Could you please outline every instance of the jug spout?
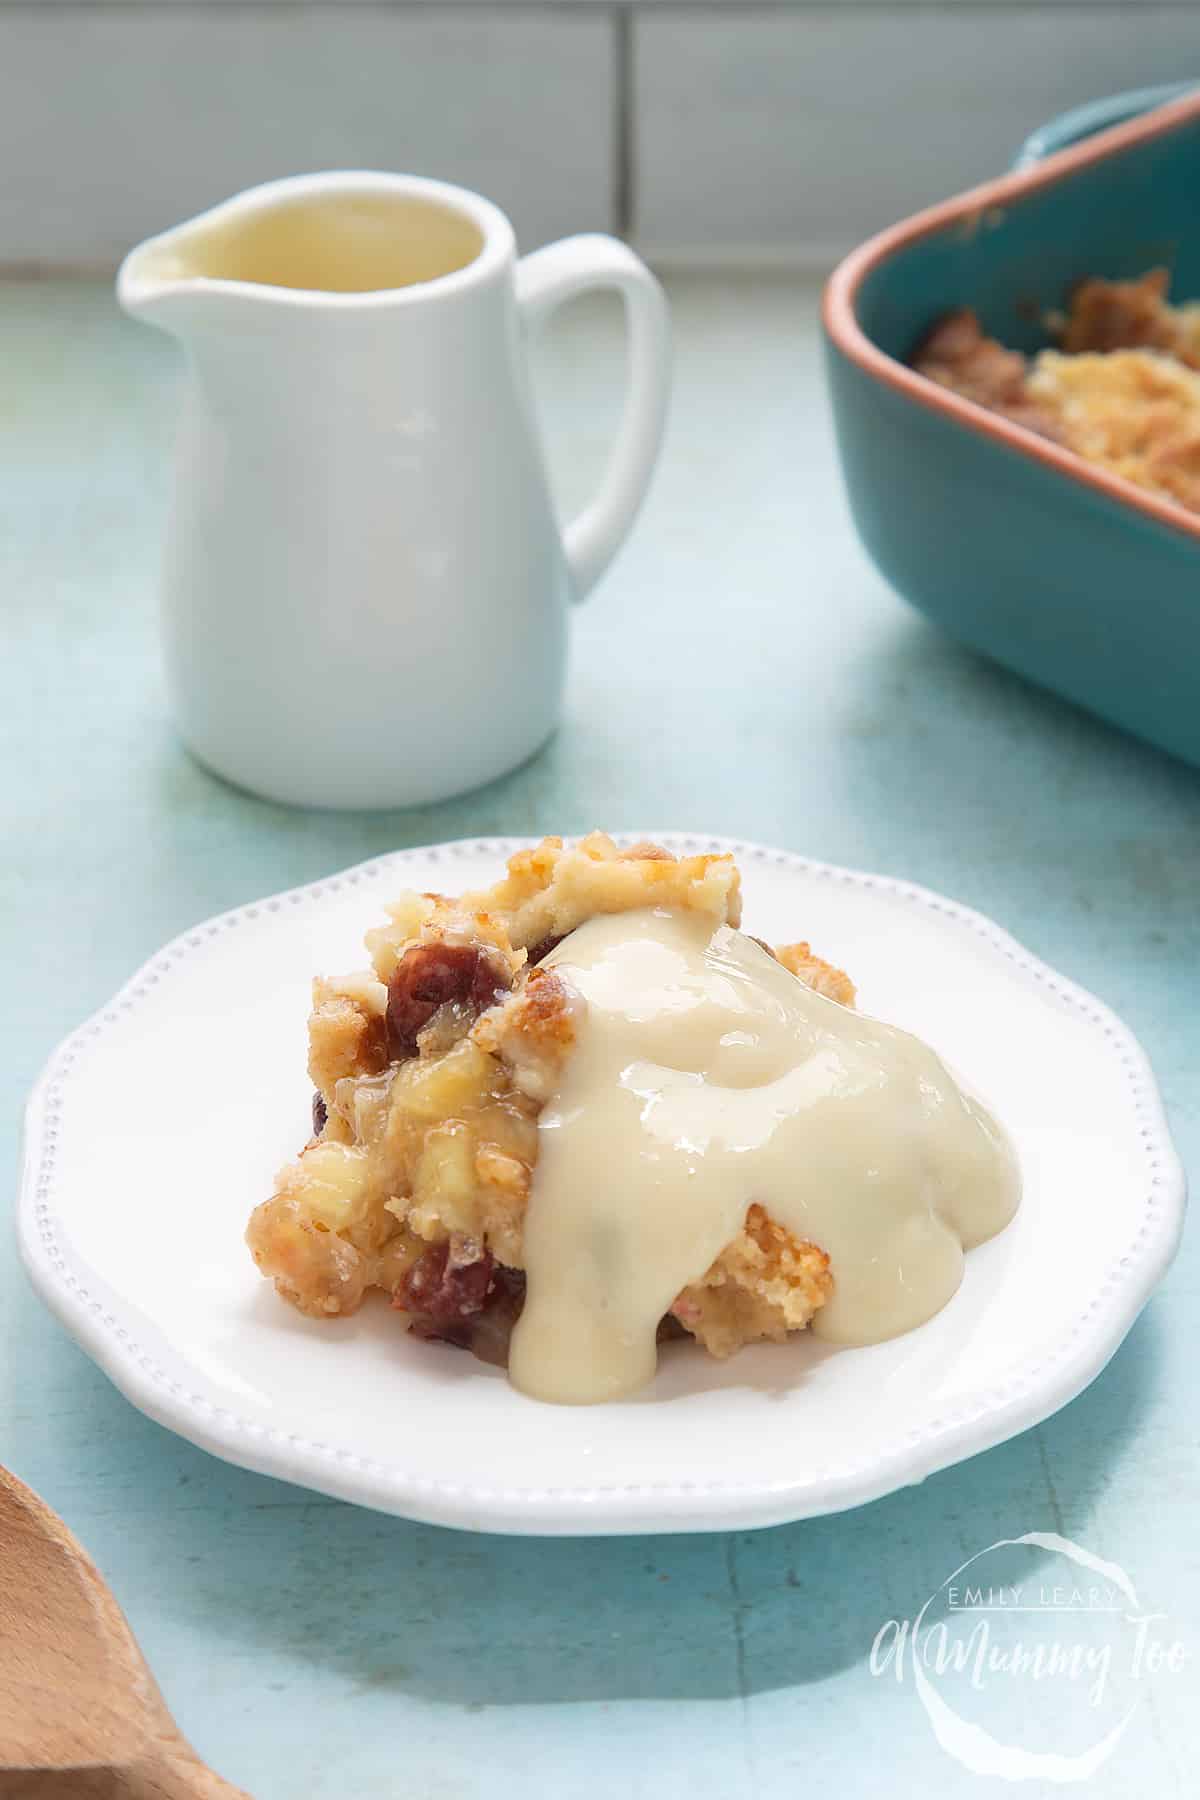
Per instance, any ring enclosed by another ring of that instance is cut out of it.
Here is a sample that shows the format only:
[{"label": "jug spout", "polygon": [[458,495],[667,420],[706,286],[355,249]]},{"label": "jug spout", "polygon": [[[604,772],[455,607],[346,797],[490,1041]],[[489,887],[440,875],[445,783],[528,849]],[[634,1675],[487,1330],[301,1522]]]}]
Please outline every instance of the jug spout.
[{"label": "jug spout", "polygon": [[200,312],[211,301],[210,285],[190,270],[180,249],[171,244],[177,233],[171,232],[149,240],[129,253],[122,262],[117,277],[117,298],[123,309],[132,316],[157,326],[178,337],[186,335]]}]

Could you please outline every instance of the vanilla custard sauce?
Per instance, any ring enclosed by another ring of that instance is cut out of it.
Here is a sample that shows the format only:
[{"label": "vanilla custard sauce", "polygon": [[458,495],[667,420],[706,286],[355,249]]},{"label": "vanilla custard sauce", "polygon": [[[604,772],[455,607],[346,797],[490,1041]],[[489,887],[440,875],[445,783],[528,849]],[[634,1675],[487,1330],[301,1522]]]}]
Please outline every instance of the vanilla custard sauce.
[{"label": "vanilla custard sauce", "polygon": [[510,1349],[510,1376],[519,1389],[550,1402],[597,1402],[631,1393],[655,1373],[657,1325],[683,1287],[700,1278],[742,1227],[749,1205],[759,1202],[774,1221],[828,1253],[835,1286],[810,1328],[829,1342],[865,1344],[898,1335],[928,1319],[949,1301],[961,1280],[965,1250],[998,1233],[1017,1210],[1020,1188],[1016,1159],[1004,1131],[977,1100],[963,1092],[931,1049],[909,1034],[838,1005],[813,991],[744,934],[693,914],[649,909],[592,918],[545,959],[584,997],[575,1046],[539,1121],[539,1155],[524,1231],[527,1297]]},{"label": "vanilla custard sauce", "polygon": [[328,193],[293,197],[266,208],[195,223],[182,241],[173,235],[153,252],[153,275],[162,280],[201,278],[324,292],[356,293],[392,290],[429,281],[469,266],[483,250],[481,229],[466,215],[430,199],[386,193]]}]

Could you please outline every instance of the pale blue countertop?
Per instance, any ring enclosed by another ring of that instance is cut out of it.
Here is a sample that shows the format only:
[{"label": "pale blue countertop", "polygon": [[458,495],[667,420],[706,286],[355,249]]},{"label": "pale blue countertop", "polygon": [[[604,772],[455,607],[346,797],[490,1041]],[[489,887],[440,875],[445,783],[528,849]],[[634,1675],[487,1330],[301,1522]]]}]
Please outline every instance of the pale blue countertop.
[{"label": "pale blue countertop", "polygon": [[[1123,1014],[1152,1056],[1185,1163],[1200,1153],[1200,777],[958,649],[897,603],[873,572],[853,535],[840,488],[820,381],[812,284],[723,277],[672,282],[678,352],[674,416],[660,476],[633,541],[574,625],[573,670],[563,731],[529,767],[479,794],[423,812],[347,817],[282,811],[222,786],[181,752],[165,719],[155,656],[154,579],[174,390],[170,347],[117,317],[103,288],[41,284],[0,288],[0,589],[6,623],[0,713],[6,793],[4,1042],[13,1152],[19,1103],[48,1051],[166,938],[207,915],[393,847],[470,834],[662,826],[740,835],[923,882],[984,910]],[[725,1800],[881,1790],[938,1796],[995,1790],[940,1751],[910,1686],[871,1678],[867,1653],[883,1620],[912,1614],[958,1562],[1003,1535],[1059,1529],[1125,1570],[1191,1649],[1190,1673],[1147,1683],[1134,1721],[1089,1793],[1190,1796],[1200,1753],[1195,1697],[1200,1637],[1200,1261],[1193,1238],[1120,1353],[1088,1392],[1045,1426],[922,1485],[844,1516],[738,1536],[545,1542],[454,1534],[368,1513],[221,1464],[138,1415],[39,1307],[11,1250],[0,1267],[0,1457],[62,1512],[111,1580],[182,1727],[213,1765],[260,1799],[471,1800],[522,1784],[562,1800],[683,1793]],[[569,496],[585,493],[612,419],[616,340],[609,312],[588,308],[564,321],[543,359],[550,436]],[[993,1702],[992,1729],[1012,1737],[1045,1700],[1016,1681]]]}]

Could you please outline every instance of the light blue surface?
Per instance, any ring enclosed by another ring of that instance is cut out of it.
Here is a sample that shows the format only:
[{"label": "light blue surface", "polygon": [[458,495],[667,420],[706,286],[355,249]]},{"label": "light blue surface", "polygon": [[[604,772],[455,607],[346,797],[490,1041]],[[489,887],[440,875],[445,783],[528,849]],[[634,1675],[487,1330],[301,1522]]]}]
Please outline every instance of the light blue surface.
[{"label": "light blue surface", "polygon": [[[152,590],[174,387],[170,347],[118,319],[103,289],[31,286],[0,290],[6,388],[0,432],[0,586],[6,623],[0,716],[6,784],[3,908],[7,1125],[51,1046],[166,938],[208,914],[389,848],[452,836],[659,825],[736,834],[926,883],[982,909],[1125,1016],[1153,1058],[1185,1162],[1196,1161],[1200,990],[1200,777],[957,648],[896,602],[872,573],[846,519],[821,394],[812,285],[735,280],[674,282],[678,392],[663,469],[635,540],[574,626],[574,663],[564,730],[533,764],[491,790],[423,813],[369,817],[286,813],[229,790],[187,760],[164,721],[155,654]],[[1192,1652],[1188,1671],[1147,1681],[1125,1738],[1088,1793],[1191,1796],[1200,1749],[1194,1697],[1200,1645],[1198,1260],[1189,1238],[1166,1284],[1099,1382],[1040,1429],[913,1489],[845,1516],[736,1537],[541,1542],[464,1536],[365,1513],[219,1464],[139,1416],[34,1301],[12,1251],[0,1262],[0,1457],[60,1510],[111,1580],[180,1724],[207,1760],[260,1799],[477,1800],[514,1784],[564,1800],[679,1794],[724,1800],[881,1791],[938,1796],[994,1791],[940,1751],[909,1685],[871,1677],[866,1658],[885,1618],[910,1616],[960,1561],[1001,1536],[1058,1529],[1129,1571],[1141,1599]],[[572,502],[587,493],[611,423],[616,335],[611,313],[596,306],[568,317],[546,351],[543,383],[554,458]],[[1054,1688],[1019,1682],[994,1693],[991,1729],[1058,1747]]]}]

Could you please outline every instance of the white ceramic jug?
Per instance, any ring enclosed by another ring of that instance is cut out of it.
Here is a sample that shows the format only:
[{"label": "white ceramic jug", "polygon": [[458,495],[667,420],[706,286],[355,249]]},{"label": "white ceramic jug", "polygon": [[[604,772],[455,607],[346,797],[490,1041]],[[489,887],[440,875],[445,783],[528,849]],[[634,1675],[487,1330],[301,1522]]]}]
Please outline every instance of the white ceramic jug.
[{"label": "white ceramic jug", "polygon": [[[426,180],[379,173],[327,173],[263,185],[145,243],[127,256],[117,280],[121,305],[180,339],[190,367],[164,576],[168,681],[181,734],[201,760],[223,776],[276,800],[312,806],[381,807],[432,802],[496,777],[530,755],[555,727],[562,699],[568,602],[586,595],[626,535],[645,491],[661,437],[667,389],[668,327],[660,286],[632,251],[608,236],[576,236],[517,260],[512,225],[494,205],[466,190]],[[526,366],[528,330],[560,301],[598,286],[623,295],[629,335],[629,385],[618,439],[597,499],[560,534],[548,489]]]}]

